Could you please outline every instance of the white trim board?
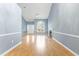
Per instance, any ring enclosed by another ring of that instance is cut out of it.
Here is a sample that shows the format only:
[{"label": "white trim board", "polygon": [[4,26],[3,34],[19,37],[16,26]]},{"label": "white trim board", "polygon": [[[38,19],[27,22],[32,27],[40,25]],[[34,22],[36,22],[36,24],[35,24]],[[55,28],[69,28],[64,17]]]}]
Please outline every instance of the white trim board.
[{"label": "white trim board", "polygon": [[76,56],[79,56],[78,54],[73,51],[63,44],[57,40],[53,37],[52,39],[54,40],[65,48],[69,51]]},{"label": "white trim board", "polygon": [[11,51],[22,43],[23,42],[20,42],[18,43],[8,50],[2,54],[0,56],[5,56],[5,54],[9,53]]},{"label": "white trim board", "polygon": [[22,32],[16,32],[14,33],[10,33],[4,34],[0,34],[0,37],[9,35],[18,34]]},{"label": "white trim board", "polygon": [[77,35],[70,34],[59,32],[54,31],[53,33],[61,34],[64,35],[73,37],[78,38],[79,38],[79,36]]}]

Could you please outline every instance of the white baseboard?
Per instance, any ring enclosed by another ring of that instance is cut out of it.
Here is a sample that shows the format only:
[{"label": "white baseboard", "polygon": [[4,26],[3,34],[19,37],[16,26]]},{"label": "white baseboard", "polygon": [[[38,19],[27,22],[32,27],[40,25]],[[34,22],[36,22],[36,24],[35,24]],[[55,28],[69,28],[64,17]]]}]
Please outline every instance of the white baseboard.
[{"label": "white baseboard", "polygon": [[22,43],[23,42],[20,42],[14,46],[2,54],[1,55],[1,56],[5,56],[5,54],[9,53],[11,51]]},{"label": "white baseboard", "polygon": [[69,51],[76,56],[79,56],[79,55],[70,49],[62,43],[57,40],[53,37],[53,41],[54,40],[65,48]]}]

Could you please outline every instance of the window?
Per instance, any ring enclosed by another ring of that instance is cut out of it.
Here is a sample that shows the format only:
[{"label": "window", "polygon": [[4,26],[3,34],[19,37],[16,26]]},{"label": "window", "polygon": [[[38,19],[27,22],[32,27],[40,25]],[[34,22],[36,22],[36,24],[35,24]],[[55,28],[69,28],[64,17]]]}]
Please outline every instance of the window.
[{"label": "window", "polygon": [[38,21],[37,24],[37,32],[43,33],[44,31],[45,33],[45,22],[43,21]]}]

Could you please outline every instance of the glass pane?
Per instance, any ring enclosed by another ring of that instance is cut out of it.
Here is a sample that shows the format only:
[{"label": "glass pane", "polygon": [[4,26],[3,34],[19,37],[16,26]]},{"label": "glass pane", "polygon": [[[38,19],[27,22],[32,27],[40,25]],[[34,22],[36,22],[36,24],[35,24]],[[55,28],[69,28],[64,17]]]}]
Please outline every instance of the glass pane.
[{"label": "glass pane", "polygon": [[41,33],[45,32],[45,22],[44,21],[40,21],[38,22],[37,23],[37,32]]}]

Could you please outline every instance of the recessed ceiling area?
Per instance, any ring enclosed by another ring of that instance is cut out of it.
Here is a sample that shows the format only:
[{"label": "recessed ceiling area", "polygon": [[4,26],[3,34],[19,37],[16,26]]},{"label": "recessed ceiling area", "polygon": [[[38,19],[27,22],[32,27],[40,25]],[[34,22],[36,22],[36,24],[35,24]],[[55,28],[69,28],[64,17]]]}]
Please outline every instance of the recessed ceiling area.
[{"label": "recessed ceiling area", "polygon": [[22,10],[22,14],[25,20],[30,21],[34,20],[35,19],[47,19],[51,8],[51,5],[53,4],[49,3],[19,3],[18,5],[20,6]]}]

